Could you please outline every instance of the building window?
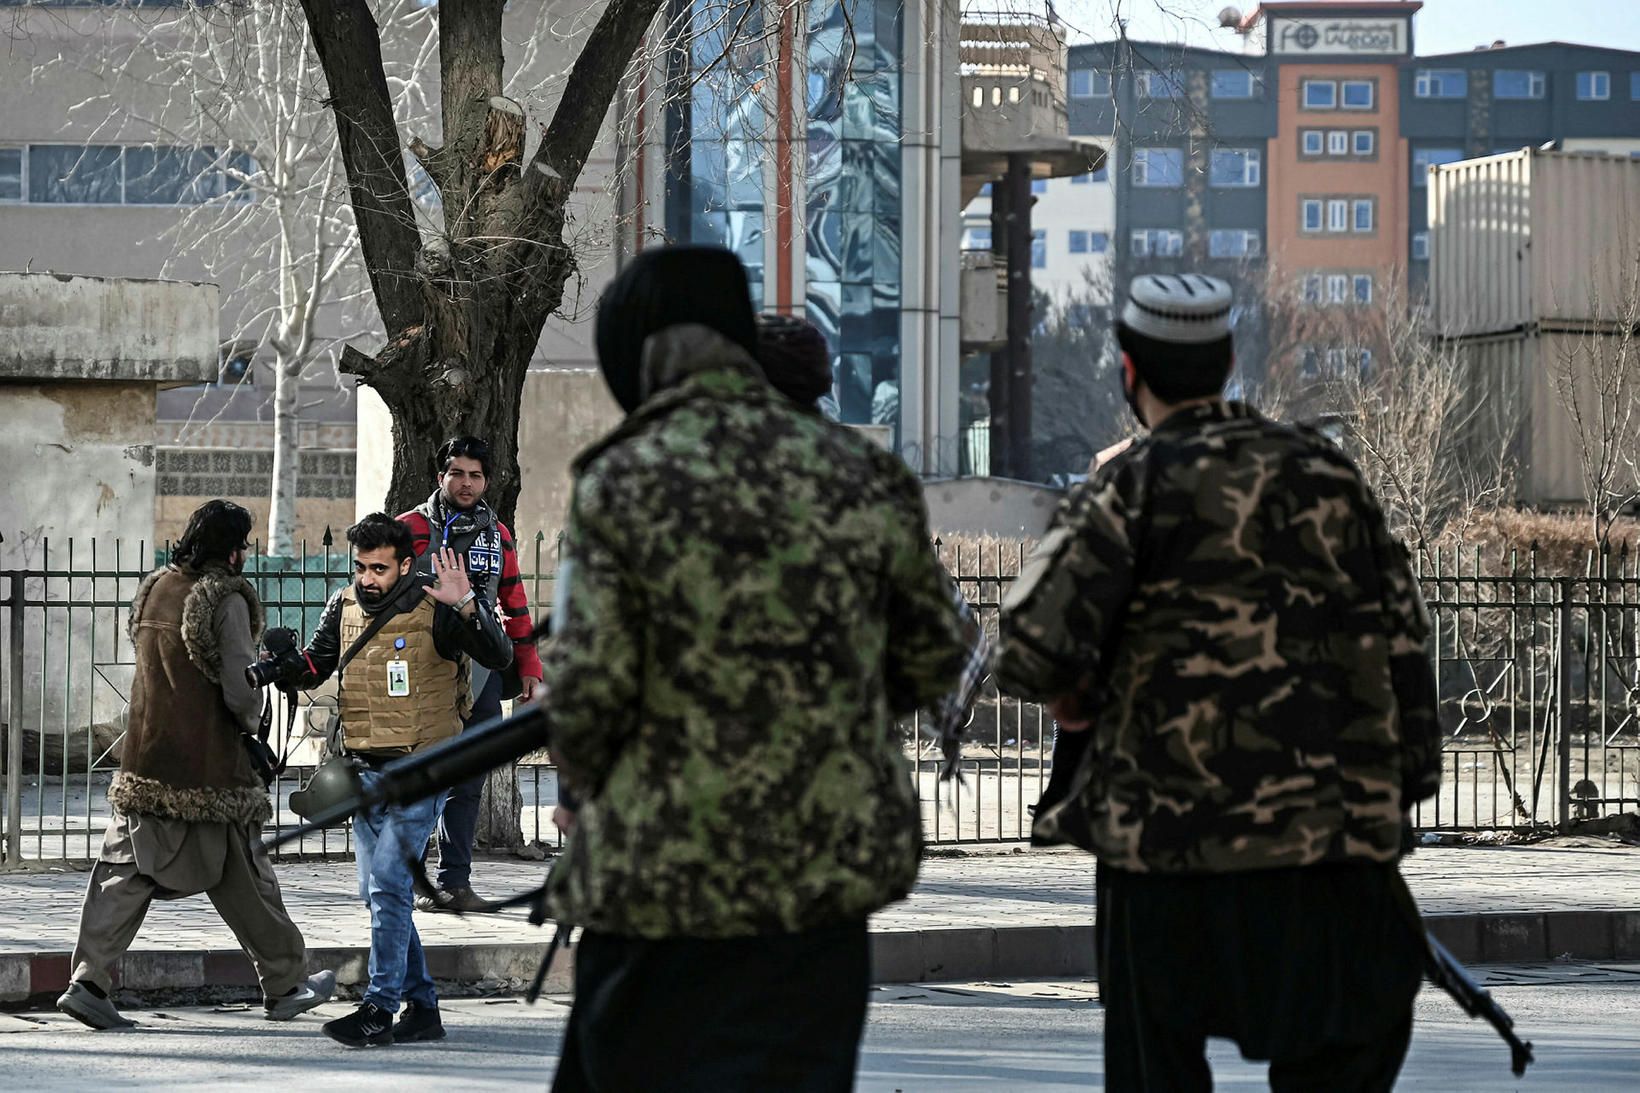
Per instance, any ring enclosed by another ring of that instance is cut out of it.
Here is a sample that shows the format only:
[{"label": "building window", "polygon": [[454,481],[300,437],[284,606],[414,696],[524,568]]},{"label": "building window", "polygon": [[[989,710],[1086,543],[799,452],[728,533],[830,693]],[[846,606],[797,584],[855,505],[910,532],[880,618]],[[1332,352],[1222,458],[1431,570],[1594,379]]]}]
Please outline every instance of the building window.
[{"label": "building window", "polygon": [[1499,69],[1493,73],[1493,95],[1495,99],[1523,100],[1532,99],[1543,99],[1545,92],[1545,77],[1541,71]]},{"label": "building window", "polygon": [[1143,187],[1177,187],[1183,184],[1183,151],[1179,149],[1161,148],[1138,148],[1134,153],[1132,175],[1133,185]]},{"label": "building window", "polygon": [[1336,233],[1345,232],[1349,229],[1349,201],[1344,199],[1332,199],[1327,202],[1327,231]]},{"label": "building window", "polygon": [[1132,249],[1134,256],[1176,257],[1182,254],[1182,233],[1176,230],[1158,229],[1139,229],[1131,233]]},{"label": "building window", "polygon": [[1429,250],[1430,234],[1428,230],[1421,230],[1413,234],[1411,242],[1411,255],[1412,259],[1421,261],[1428,260]]},{"label": "building window", "polygon": [[1091,69],[1073,69],[1070,74],[1071,88],[1071,97],[1080,99],[1101,98],[1109,97],[1111,88],[1109,74]]},{"label": "building window", "polygon": [[1328,154],[1334,156],[1343,156],[1348,154],[1349,148],[1349,135],[1347,131],[1339,130],[1332,130],[1327,132]]},{"label": "building window", "polygon": [[1088,232],[1083,230],[1069,230],[1068,235],[1068,252],[1072,254],[1088,254]]},{"label": "building window", "polygon": [[1175,99],[1184,96],[1181,81],[1177,74],[1152,71],[1138,73],[1137,84],[1139,97],[1145,99]]},{"label": "building window", "polygon": [[1032,231],[1031,256],[1031,268],[1036,269],[1045,269],[1047,265],[1047,234],[1045,229],[1038,229]]},{"label": "building window", "polygon": [[965,228],[962,239],[961,248],[967,250],[992,251],[992,228],[987,225],[979,225]]},{"label": "building window", "polygon": [[1411,182],[1414,187],[1421,188],[1427,186],[1427,172],[1429,167],[1458,161],[1464,158],[1463,150],[1454,148],[1424,148],[1414,150],[1412,160],[1412,178]]},{"label": "building window", "polygon": [[1576,98],[1581,101],[1604,101],[1610,99],[1610,73],[1601,71],[1578,72],[1576,78]]},{"label": "building window", "polygon": [[1350,279],[1348,275],[1340,274],[1331,274],[1326,277],[1327,300],[1328,304],[1341,304],[1348,301],[1350,289]]},{"label": "building window", "polygon": [[1303,283],[1303,298],[1306,303],[1318,304],[1322,301],[1323,279],[1319,274],[1313,274],[1305,277]]},{"label": "building window", "polygon": [[1467,98],[1467,73],[1460,69],[1421,69],[1416,72],[1414,84],[1415,96],[1419,98]]},{"label": "building window", "polygon": [[1319,232],[1323,230],[1323,202],[1318,199],[1302,199],[1301,204],[1301,216],[1302,230],[1306,232]]},{"label": "building window", "polygon": [[987,181],[980,189],[977,196],[988,197],[992,194],[993,183]]},{"label": "building window", "polygon": [[1369,157],[1374,154],[1375,146],[1375,130],[1357,130],[1352,133],[1354,156]]},{"label": "building window", "polygon": [[1090,252],[1096,254],[1104,254],[1108,252],[1110,240],[1109,233],[1096,231],[1090,233]]},{"label": "building window", "polygon": [[24,194],[24,161],[23,148],[0,148],[0,202],[21,202]]},{"label": "building window", "polygon": [[87,205],[117,205],[122,203],[123,187],[120,147],[111,145],[59,145],[41,144],[29,146],[28,155],[28,201],[32,203]]},{"label": "building window", "polygon": [[1048,181],[1045,179],[1032,179],[1030,183],[1030,192],[1034,195],[1042,195],[1048,193]]},{"label": "building window", "polygon": [[1260,184],[1261,170],[1261,151],[1254,149],[1215,149],[1210,156],[1210,184],[1215,187],[1235,188],[1240,187],[1255,187]]},{"label": "building window", "polygon": [[1630,99],[1636,101],[1640,101],[1640,71],[1630,73]]},{"label": "building window", "polygon": [[1260,233],[1255,230],[1229,229],[1211,230],[1209,237],[1209,258],[1234,258],[1257,257],[1260,252]]},{"label": "building window", "polygon": [[1374,225],[1374,204],[1372,199],[1356,199],[1353,203],[1353,230],[1358,233],[1372,233]]},{"label": "building window", "polygon": [[1255,97],[1257,85],[1257,77],[1250,71],[1234,69],[1214,70],[1211,75],[1210,94],[1213,99],[1251,99]]},{"label": "building window", "polygon": [[1325,135],[1323,130],[1312,130],[1301,130],[1302,152],[1305,156],[1320,156],[1324,153]]},{"label": "building window", "polygon": [[1372,81],[1364,80],[1346,80],[1341,82],[1341,93],[1342,107],[1347,110],[1372,110],[1374,106],[1374,96],[1375,88]]},{"label": "building window", "polygon": [[1304,109],[1319,110],[1328,110],[1335,109],[1337,105],[1337,85],[1335,81],[1317,80],[1304,80],[1301,86],[1302,102]]},{"label": "building window", "polygon": [[211,169],[215,156],[214,150],[165,147],[131,147],[124,150],[125,188],[125,203],[129,205],[164,205],[199,204],[221,195],[221,174]]},{"label": "building window", "polygon": [[1353,292],[1355,302],[1359,304],[1370,304],[1372,300],[1373,278],[1366,274],[1355,274],[1353,278]]}]

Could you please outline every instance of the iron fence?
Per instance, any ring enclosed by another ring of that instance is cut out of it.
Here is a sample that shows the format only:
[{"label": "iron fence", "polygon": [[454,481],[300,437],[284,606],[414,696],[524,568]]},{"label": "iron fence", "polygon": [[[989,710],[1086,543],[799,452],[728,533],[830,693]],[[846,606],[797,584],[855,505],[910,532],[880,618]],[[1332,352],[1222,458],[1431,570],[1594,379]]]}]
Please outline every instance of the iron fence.
[{"label": "iron fence", "polygon": [[[1626,556],[1596,558],[1578,575],[1541,573],[1533,557],[1512,560],[1503,573],[1483,571],[1478,552],[1427,555],[1419,571],[1432,616],[1445,738],[1441,791],[1413,813],[1419,828],[1498,830],[1532,828],[1640,808],[1640,565]],[[0,793],[0,841],[5,866],[94,858],[107,817],[106,788],[115,770],[134,665],[126,628],[131,596],[162,553],[140,543],[40,544],[26,568],[0,571]],[[1051,775],[1052,722],[1039,706],[1000,695],[988,680],[975,709],[956,782],[938,782],[939,746],[921,737],[915,719],[901,728],[930,843],[1016,842],[1029,837],[1031,808]],[[269,624],[311,629],[326,598],[351,577],[346,554],[326,544],[286,561],[253,557],[246,572],[268,608]],[[330,686],[299,696],[293,731],[286,737],[284,709],[276,710],[277,746],[290,751],[291,765],[273,786],[275,829],[296,823],[287,801],[316,765],[335,692]],[[1002,599],[1024,560],[1024,544],[995,542],[983,548],[941,549],[949,568],[993,635]],[[557,797],[556,772],[544,759],[520,764],[521,824],[525,838],[554,845],[559,837],[549,818]],[[533,606],[550,607],[558,544],[539,535],[521,544],[521,563]],[[283,855],[350,854],[346,829],[315,834]]]}]

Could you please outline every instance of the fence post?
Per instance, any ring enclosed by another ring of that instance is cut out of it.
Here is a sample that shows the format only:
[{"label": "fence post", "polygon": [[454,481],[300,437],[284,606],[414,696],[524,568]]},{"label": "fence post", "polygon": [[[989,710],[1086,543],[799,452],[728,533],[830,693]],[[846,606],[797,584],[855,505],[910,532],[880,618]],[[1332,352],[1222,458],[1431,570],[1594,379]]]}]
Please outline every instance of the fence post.
[{"label": "fence post", "polygon": [[1557,582],[1559,596],[1556,607],[1559,630],[1559,670],[1557,674],[1556,700],[1557,714],[1555,790],[1556,794],[1555,815],[1557,827],[1563,831],[1569,830],[1571,817],[1570,768],[1572,747],[1571,738],[1572,710],[1571,688],[1572,678],[1571,667],[1575,652],[1572,623],[1574,579],[1570,577],[1560,577]]},{"label": "fence post", "polygon": [[22,778],[23,735],[22,730],[23,719],[24,617],[23,613],[25,578],[22,571],[14,571],[11,577],[10,632],[11,711],[5,762],[6,812],[5,841],[5,864],[15,867],[21,860]]}]

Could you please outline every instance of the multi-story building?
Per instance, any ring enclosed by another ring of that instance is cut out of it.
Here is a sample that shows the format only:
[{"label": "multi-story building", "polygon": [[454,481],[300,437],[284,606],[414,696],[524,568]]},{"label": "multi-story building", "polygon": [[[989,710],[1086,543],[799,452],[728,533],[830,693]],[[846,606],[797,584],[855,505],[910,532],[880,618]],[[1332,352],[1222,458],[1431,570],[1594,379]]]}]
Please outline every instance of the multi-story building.
[{"label": "multi-story building", "polygon": [[[1073,46],[1070,51],[1070,131],[1112,140],[1110,181],[1105,187],[1054,181],[1039,195],[1034,214],[1042,234],[1037,284],[1057,295],[1080,283],[1101,257],[1081,250],[1081,231],[1110,240],[1105,255],[1115,282],[1148,269],[1203,268],[1249,280],[1271,266],[1295,283],[1303,301],[1321,305],[1370,303],[1402,274],[1416,290],[1428,273],[1427,168],[1434,164],[1552,142],[1563,148],[1640,154],[1640,53],[1562,43],[1511,46],[1497,41],[1466,53],[1420,56],[1415,51],[1416,0],[1273,0],[1258,6],[1227,35],[1227,49],[1216,50],[1128,40]],[[986,210],[978,201],[964,212],[969,229],[983,222]]]}]

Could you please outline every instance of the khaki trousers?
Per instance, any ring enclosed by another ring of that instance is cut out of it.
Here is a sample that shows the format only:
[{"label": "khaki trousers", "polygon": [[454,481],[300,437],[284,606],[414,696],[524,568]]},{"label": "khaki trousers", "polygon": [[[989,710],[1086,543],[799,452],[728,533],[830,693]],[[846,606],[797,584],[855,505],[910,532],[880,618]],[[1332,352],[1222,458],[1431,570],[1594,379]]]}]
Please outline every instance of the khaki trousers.
[{"label": "khaki trousers", "polygon": [[[264,994],[269,1000],[287,992],[304,979],[306,956],[303,936],[286,912],[271,864],[259,845],[259,825],[253,829],[229,824],[220,879],[204,891],[253,964]],[[72,979],[96,984],[106,992],[112,989],[112,972],[132,943],[154,898],[175,898],[178,894],[141,872],[137,863],[105,860],[95,863],[82,908]]]}]

